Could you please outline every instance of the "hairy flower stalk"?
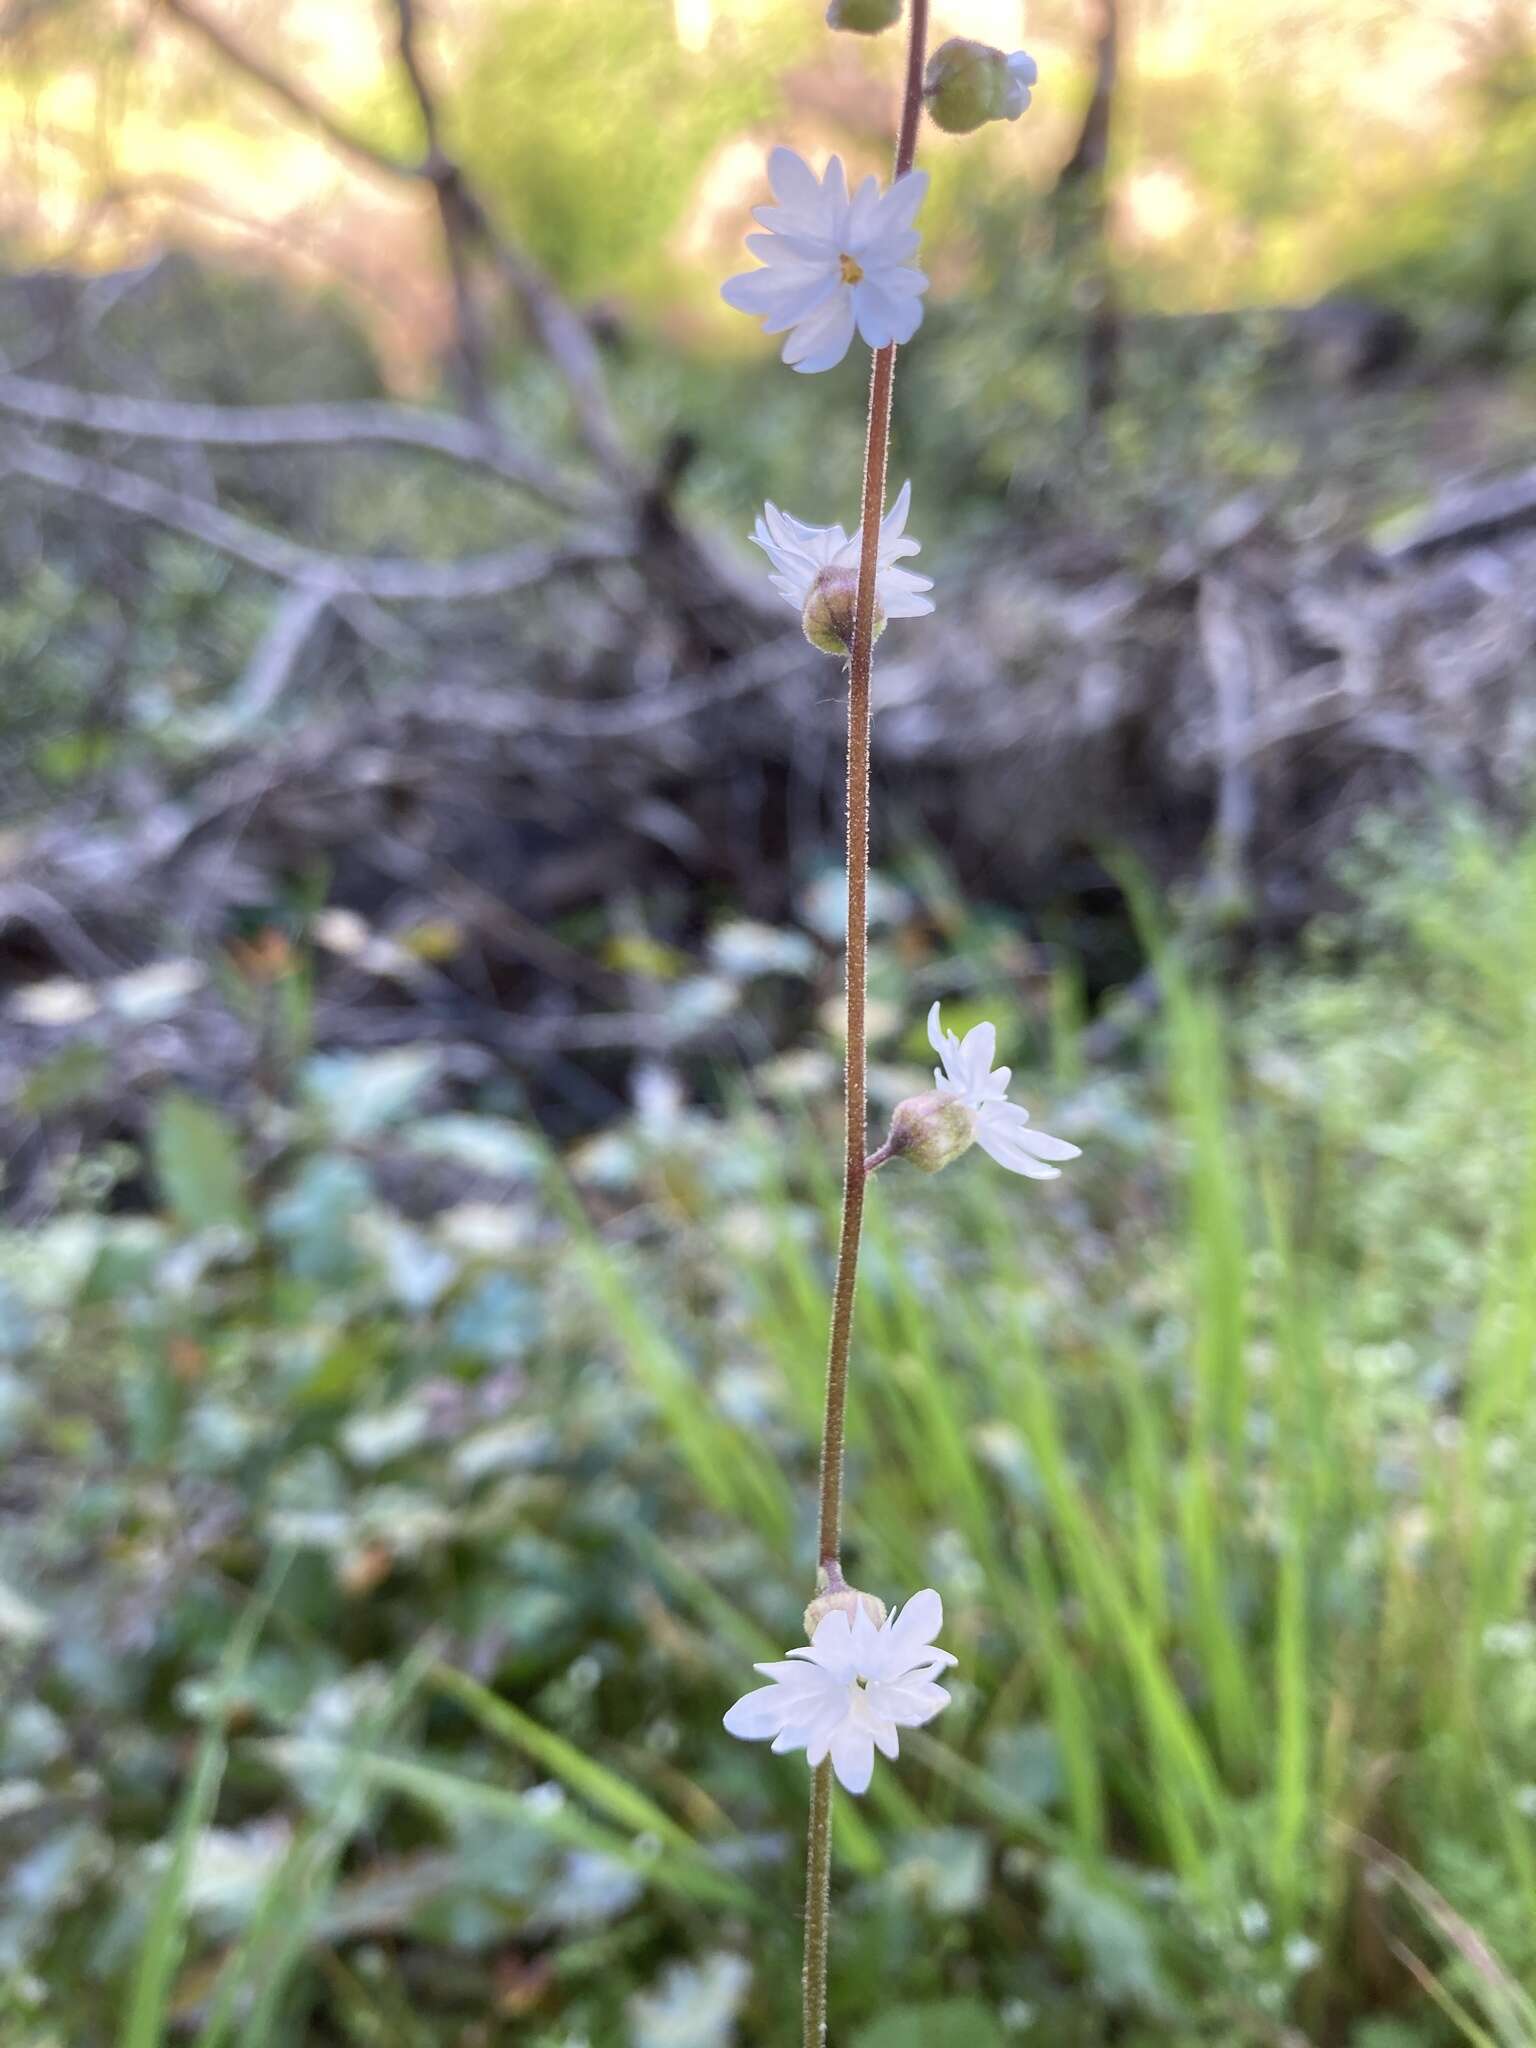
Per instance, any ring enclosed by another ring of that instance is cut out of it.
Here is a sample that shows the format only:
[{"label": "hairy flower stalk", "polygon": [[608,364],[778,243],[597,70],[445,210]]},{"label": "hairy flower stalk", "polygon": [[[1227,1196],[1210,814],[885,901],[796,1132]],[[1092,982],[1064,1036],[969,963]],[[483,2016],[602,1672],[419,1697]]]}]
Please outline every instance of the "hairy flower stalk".
[{"label": "hairy flower stalk", "polygon": [[[841,1227],[829,1339],[821,1455],[817,1554],[827,1588],[835,1592],[844,1585],[841,1563],[842,1488],[849,1359],[865,1190],[866,1080],[867,893],[869,841],[870,694],[879,545],[885,498],[896,345],[893,341],[873,352],[862,496],[861,546],[850,657],[847,732],[847,839],[845,1154]],[[808,1846],[803,2018],[803,2048],[821,2048],[825,2040],[831,1861],[832,1763],[827,1757],[813,1771]],[[893,178],[900,178],[913,167],[920,116],[928,22],[928,0],[911,0],[906,78]]]},{"label": "hairy flower stalk", "polygon": [[[858,333],[873,351],[859,525],[850,541],[841,526],[812,526],[767,503],[752,537],[769,559],[771,585],[798,613],[810,644],[847,660],[845,1129],[842,1208],[828,1347],[820,1457],[816,1592],[803,1617],[809,1643],[755,1669],[770,1681],[739,1698],[724,1717],[724,1728],[743,1741],[770,1740],[775,1755],[802,1749],[811,1771],[803,1993],[803,2048],[825,2048],[834,1778],[856,1797],[868,1790],[878,1754],[897,1759],[900,1728],[922,1727],[950,1702],[937,1677],[956,1660],[933,1640],[944,1619],[940,1596],[930,1587],[889,1613],[877,1597],[847,1584],[841,1562],[844,1446],[855,1294],[867,1174],[895,1157],[934,1173],[976,1143],[1011,1171],[1048,1179],[1077,1148],[1031,1128],[1027,1111],[1006,1099],[1009,1071],[992,1067],[997,1035],[991,1023],[977,1024],[962,1041],[930,1015],[930,1038],[941,1059],[933,1090],[899,1105],[886,1144],[866,1160],[867,950],[872,650],[887,620],[931,613],[930,580],[905,565],[921,548],[906,531],[910,484],[885,508],[896,349],[917,331],[928,279],[912,262],[921,240],[913,224],[929,180],[912,166],[925,99],[937,124],[962,132],[991,118],[1015,119],[1028,104],[1034,61],[965,42],[947,44],[924,74],[930,0],[910,0],[906,78],[893,176],[887,192],[868,177],[852,192],[836,155],[821,174],[790,148],[774,148],[767,163],[774,204],[753,209],[762,232],[746,238],[761,267],[727,279],[721,297],[774,334],[787,333],[781,358],[801,375],[834,369]],[[827,17],[832,27],[870,34],[899,16],[901,0],[834,0]]]}]

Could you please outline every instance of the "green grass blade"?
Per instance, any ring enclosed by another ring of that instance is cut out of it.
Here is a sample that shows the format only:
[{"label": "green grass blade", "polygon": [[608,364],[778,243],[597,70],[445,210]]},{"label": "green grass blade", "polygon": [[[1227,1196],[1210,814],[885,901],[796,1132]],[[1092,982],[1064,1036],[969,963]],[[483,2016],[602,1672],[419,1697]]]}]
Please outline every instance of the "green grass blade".
[{"label": "green grass blade", "polygon": [[187,1893],[197,1841],[215,1809],[227,1759],[227,1740],[222,1714],[230,1693],[243,1674],[282,1585],[290,1561],[286,1554],[274,1558],[232,1630],[217,1671],[215,1698],[176,1817],[168,1862],[156,1891],[130,1988],[118,2048],[161,2048],[166,2038],[171,1992],[185,1943]]}]

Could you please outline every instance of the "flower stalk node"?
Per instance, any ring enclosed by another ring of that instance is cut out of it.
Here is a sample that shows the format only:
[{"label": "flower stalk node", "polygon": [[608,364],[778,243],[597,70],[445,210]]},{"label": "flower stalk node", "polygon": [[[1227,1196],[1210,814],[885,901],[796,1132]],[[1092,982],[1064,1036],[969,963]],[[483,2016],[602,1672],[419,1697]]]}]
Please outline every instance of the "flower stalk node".
[{"label": "flower stalk node", "polygon": [[877,1628],[885,1621],[887,1613],[886,1605],[878,1596],[844,1585],[836,1589],[822,1591],[806,1606],[803,1619],[807,1640],[813,1643],[819,1625],[829,1613],[840,1612],[851,1619],[862,1608]]}]

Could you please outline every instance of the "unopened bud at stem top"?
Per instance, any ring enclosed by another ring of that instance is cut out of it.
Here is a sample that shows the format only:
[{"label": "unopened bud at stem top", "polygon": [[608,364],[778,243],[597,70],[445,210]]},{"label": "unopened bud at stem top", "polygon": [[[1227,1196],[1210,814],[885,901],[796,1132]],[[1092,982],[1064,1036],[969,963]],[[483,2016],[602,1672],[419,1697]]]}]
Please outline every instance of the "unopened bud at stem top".
[{"label": "unopened bud at stem top", "polygon": [[828,26],[834,30],[870,35],[879,33],[897,22],[901,18],[902,0],[830,0],[826,16]]},{"label": "unopened bud at stem top", "polygon": [[1021,51],[1008,55],[990,46],[965,38],[953,38],[935,51],[928,61],[923,82],[926,108],[937,126],[951,133],[968,133],[993,120],[1015,120],[1027,109],[1039,71],[1033,58]]}]

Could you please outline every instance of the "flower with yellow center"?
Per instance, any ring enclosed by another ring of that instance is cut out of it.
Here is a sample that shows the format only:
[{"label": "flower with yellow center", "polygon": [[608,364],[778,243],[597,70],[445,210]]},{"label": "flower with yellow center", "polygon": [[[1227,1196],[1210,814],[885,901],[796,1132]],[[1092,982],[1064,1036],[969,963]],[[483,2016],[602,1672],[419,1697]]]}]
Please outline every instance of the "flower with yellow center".
[{"label": "flower with yellow center", "polygon": [[908,171],[884,193],[870,176],[850,196],[841,160],[834,155],[820,180],[798,154],[781,146],[771,153],[767,172],[777,205],[754,209],[755,217],[768,232],[747,237],[747,247],[762,260],[762,268],[730,278],[721,290],[729,305],[761,318],[767,334],[788,331],[781,358],[799,372],[826,371],[843,359],[856,331],[872,349],[908,341],[920,324],[927,277],[910,263],[921,238],[912,224],[927,189],[927,173]]}]

